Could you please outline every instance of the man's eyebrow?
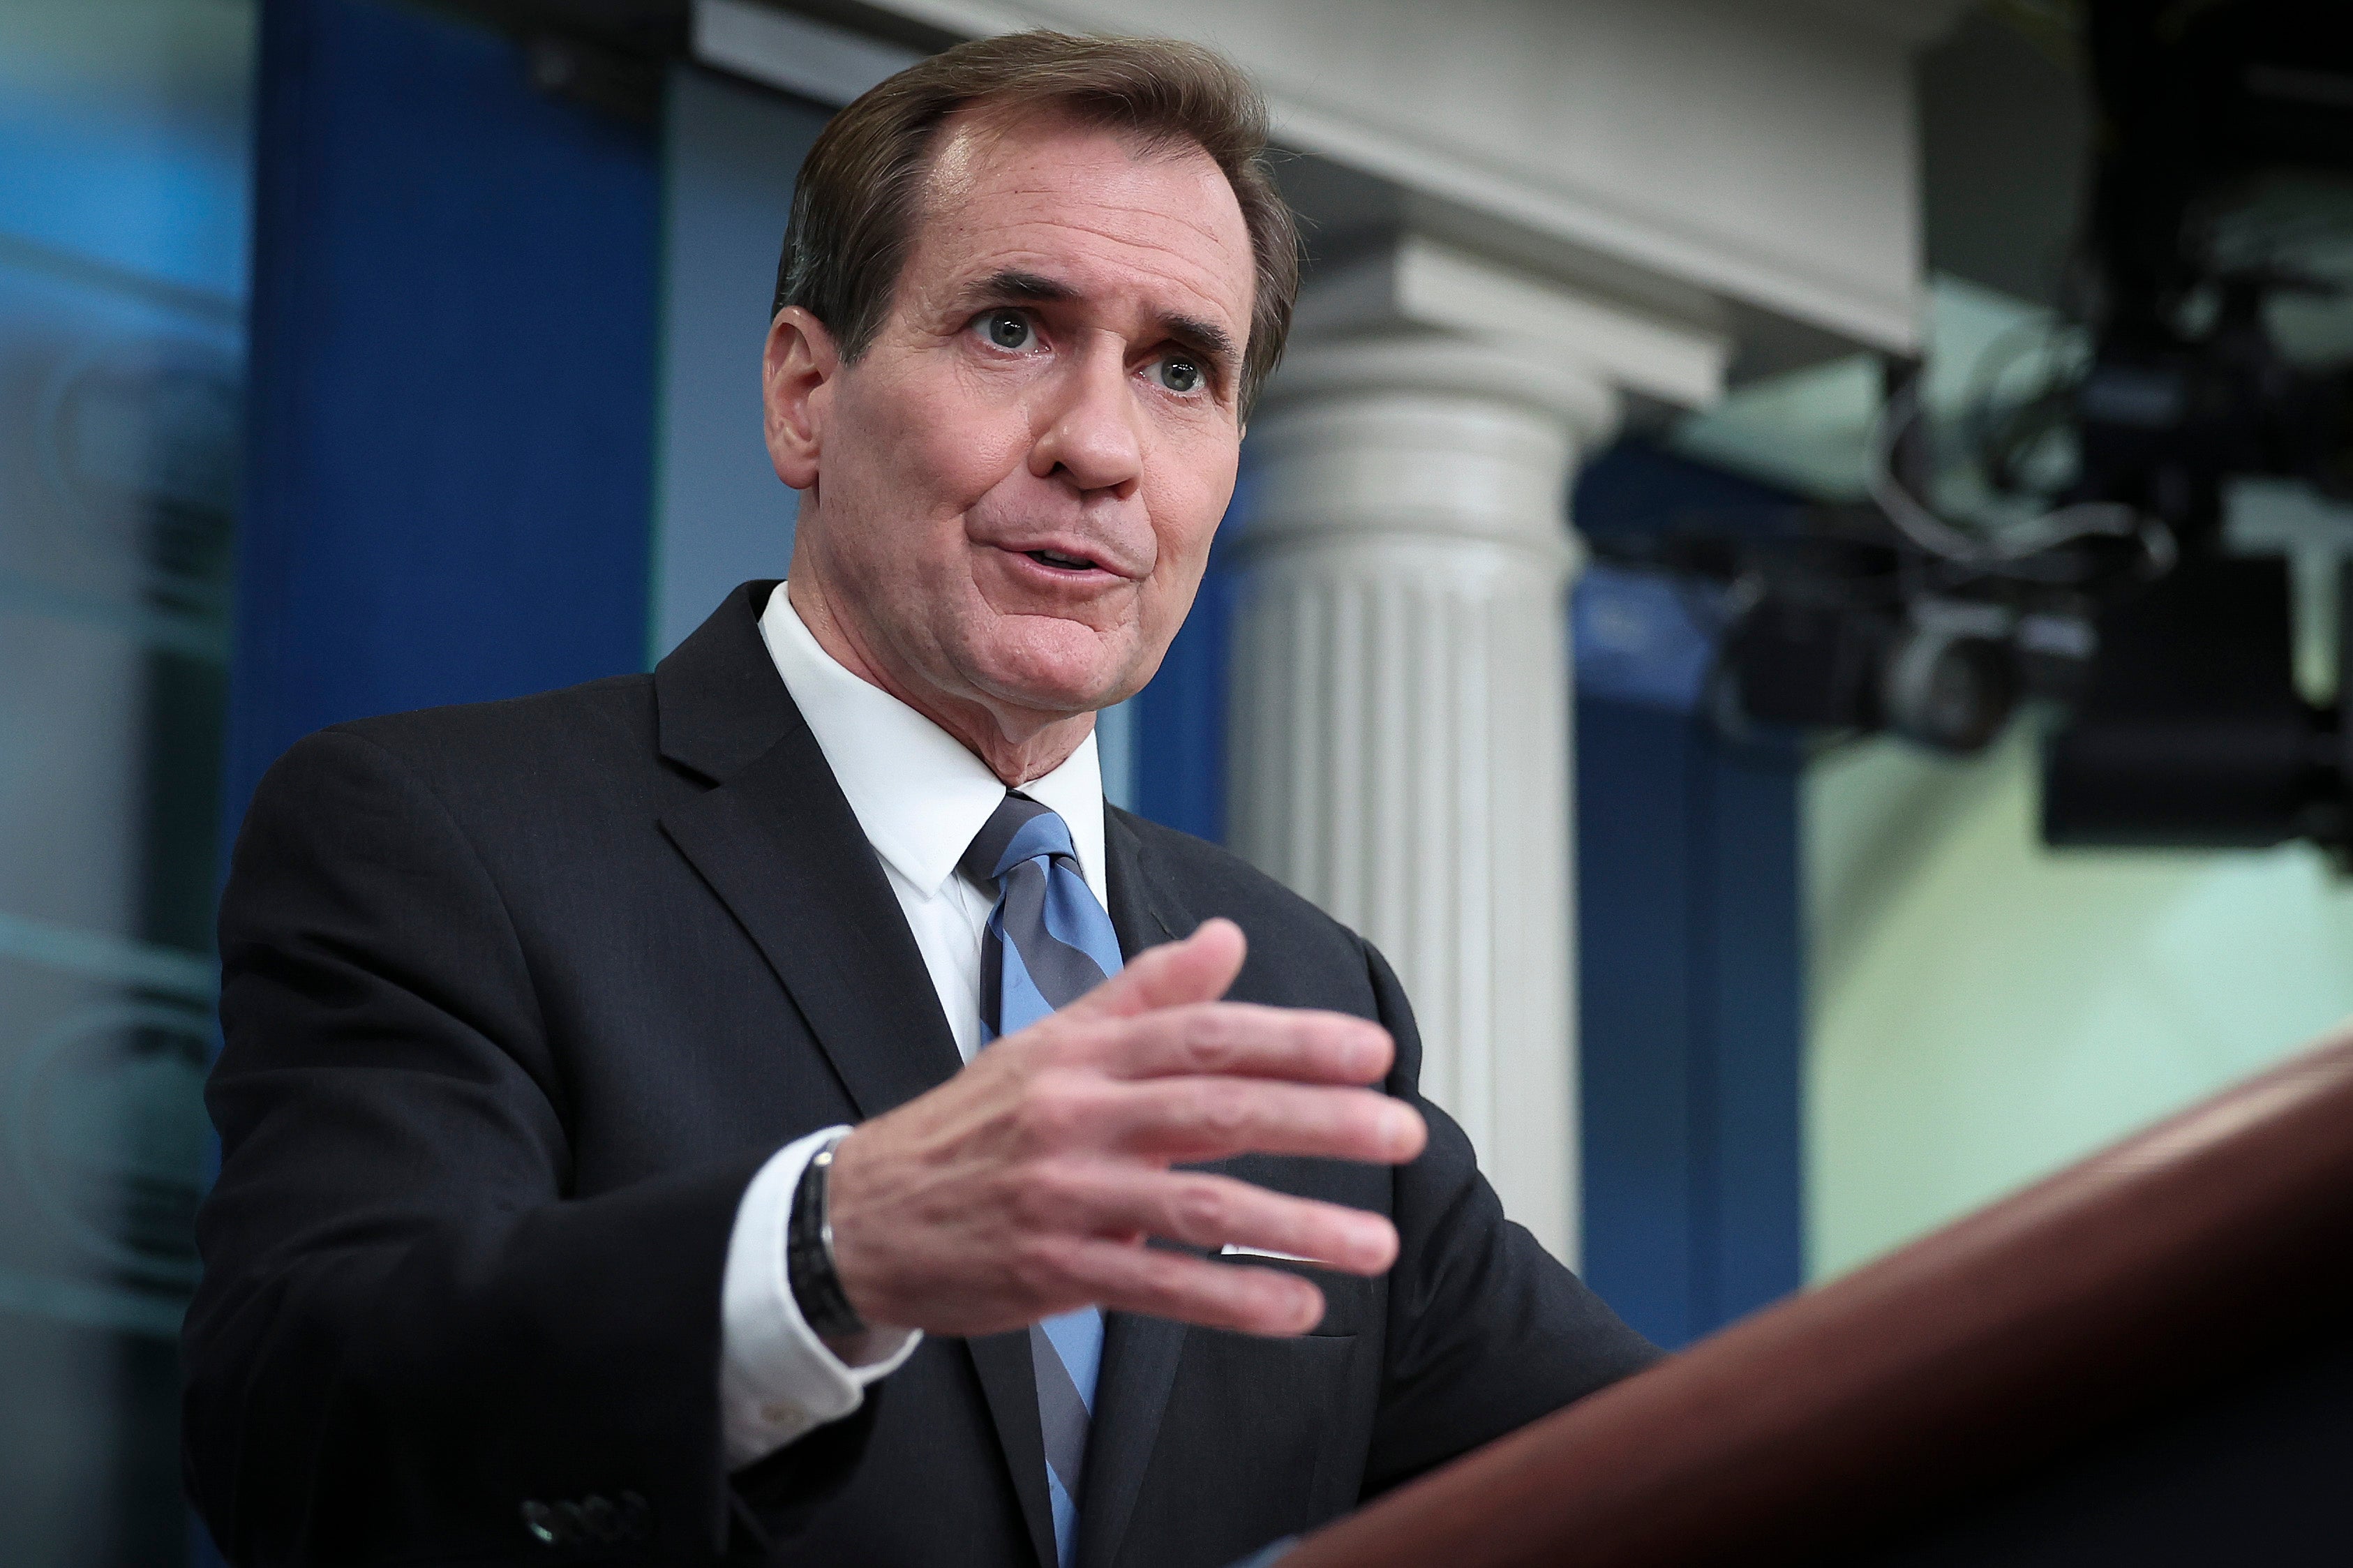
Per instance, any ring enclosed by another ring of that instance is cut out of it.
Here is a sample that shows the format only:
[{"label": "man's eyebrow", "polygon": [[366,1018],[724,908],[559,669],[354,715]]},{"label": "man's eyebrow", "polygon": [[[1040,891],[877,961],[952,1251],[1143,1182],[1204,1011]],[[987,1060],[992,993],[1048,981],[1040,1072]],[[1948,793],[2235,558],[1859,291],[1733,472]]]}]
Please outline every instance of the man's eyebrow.
[{"label": "man's eyebrow", "polygon": [[1179,315],[1159,317],[1157,324],[1164,334],[1195,352],[1223,365],[1230,365],[1238,357],[1233,339],[1226,330],[1213,322]]},{"label": "man's eyebrow", "polygon": [[1002,269],[971,284],[960,291],[966,300],[976,304],[987,300],[1018,300],[1042,302],[1060,302],[1075,299],[1077,291],[1069,285],[1039,275],[1017,269]]},{"label": "man's eyebrow", "polygon": [[[963,308],[974,308],[991,300],[1021,300],[1052,304],[1077,299],[1078,290],[1067,283],[1020,269],[1002,269],[975,281],[960,291]],[[1203,356],[1229,366],[1239,356],[1232,334],[1214,322],[1185,315],[1170,314],[1155,319],[1159,332]]]}]

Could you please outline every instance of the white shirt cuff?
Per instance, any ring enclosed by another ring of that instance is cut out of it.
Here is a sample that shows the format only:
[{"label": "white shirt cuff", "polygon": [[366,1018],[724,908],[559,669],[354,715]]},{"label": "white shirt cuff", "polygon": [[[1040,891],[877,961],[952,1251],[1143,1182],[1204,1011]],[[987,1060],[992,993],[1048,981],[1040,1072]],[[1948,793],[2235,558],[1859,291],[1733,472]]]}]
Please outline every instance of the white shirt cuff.
[{"label": "white shirt cuff", "polygon": [[806,1323],[794,1299],[786,1272],[786,1232],[794,1194],[810,1158],[847,1127],[832,1127],[803,1138],[783,1148],[762,1167],[744,1193],[732,1230],[723,1281],[720,1402],[724,1455],[730,1471],[748,1467],[819,1426],[849,1416],[861,1405],[865,1387],[902,1366],[922,1338],[921,1331],[876,1329],[860,1348],[860,1364],[851,1365],[836,1355]]}]

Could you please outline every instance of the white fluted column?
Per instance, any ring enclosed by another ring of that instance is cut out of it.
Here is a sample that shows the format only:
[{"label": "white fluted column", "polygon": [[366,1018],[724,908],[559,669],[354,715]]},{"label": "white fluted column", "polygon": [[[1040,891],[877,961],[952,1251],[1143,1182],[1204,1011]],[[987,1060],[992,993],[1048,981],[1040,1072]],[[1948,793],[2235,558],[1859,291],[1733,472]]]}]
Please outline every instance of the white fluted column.
[{"label": "white fluted column", "polygon": [[1509,1212],[1565,1260],[1577,1257],[1577,1148],[1567,591],[1581,556],[1565,510],[1573,464],[1615,427],[1618,397],[1602,374],[1562,355],[1460,332],[1404,329],[1300,345],[1253,417],[1232,668],[1231,837],[1238,851],[1366,936],[1390,958],[1412,998],[1424,1044],[1423,1088],[1466,1127]]}]

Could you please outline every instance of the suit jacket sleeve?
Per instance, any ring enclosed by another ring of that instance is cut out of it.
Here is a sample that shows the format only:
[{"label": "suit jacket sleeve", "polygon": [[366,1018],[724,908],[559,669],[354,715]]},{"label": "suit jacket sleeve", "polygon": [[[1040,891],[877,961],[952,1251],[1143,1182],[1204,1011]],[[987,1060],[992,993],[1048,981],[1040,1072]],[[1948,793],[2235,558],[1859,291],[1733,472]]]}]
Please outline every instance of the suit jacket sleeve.
[{"label": "suit jacket sleeve", "polygon": [[185,1326],[185,1454],[190,1491],[227,1554],[240,1563],[509,1560],[539,1550],[526,1531],[525,1504],[546,1504],[580,1540],[568,1559],[705,1562],[827,1491],[855,1464],[874,1410],[818,1432],[733,1486],[723,1471],[717,1406],[721,1278],[736,1203],[762,1158],[739,1158],[584,1199],[574,1197],[563,1060],[536,998],[533,968],[486,864],[440,800],[398,759],[362,735],[330,731],[296,746],[260,786],[237,847],[222,916],[224,1050],[206,1093],[224,1151],[219,1181],[198,1219],[206,1274]]},{"label": "suit jacket sleeve", "polygon": [[1402,1247],[1390,1279],[1389,1331],[1378,1414],[1366,1468],[1364,1496],[1377,1494],[1652,1363],[1662,1355],[1518,1225],[1508,1221],[1461,1127],[1419,1092],[1420,1043],[1404,991],[1379,952],[1366,947],[1379,1017],[1396,1039],[1398,1058],[1388,1089],[1415,1104],[1429,1121],[1430,1142],[1424,1155],[1398,1172],[1394,1215]]}]

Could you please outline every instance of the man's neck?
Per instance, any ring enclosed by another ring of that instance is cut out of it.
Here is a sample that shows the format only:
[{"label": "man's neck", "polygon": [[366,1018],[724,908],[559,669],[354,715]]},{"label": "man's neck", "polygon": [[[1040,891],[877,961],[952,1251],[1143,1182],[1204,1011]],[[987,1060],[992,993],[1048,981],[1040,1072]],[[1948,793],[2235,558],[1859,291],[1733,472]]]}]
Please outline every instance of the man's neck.
[{"label": "man's neck", "polygon": [[811,577],[797,572],[786,584],[790,605],[823,651],[849,672],[914,710],[972,752],[1010,789],[1051,773],[1074,752],[1094,728],[1095,714],[1052,715],[998,710],[979,700],[953,699],[920,689],[914,681],[894,679],[886,661],[868,656],[851,626],[834,614],[828,597]]}]

